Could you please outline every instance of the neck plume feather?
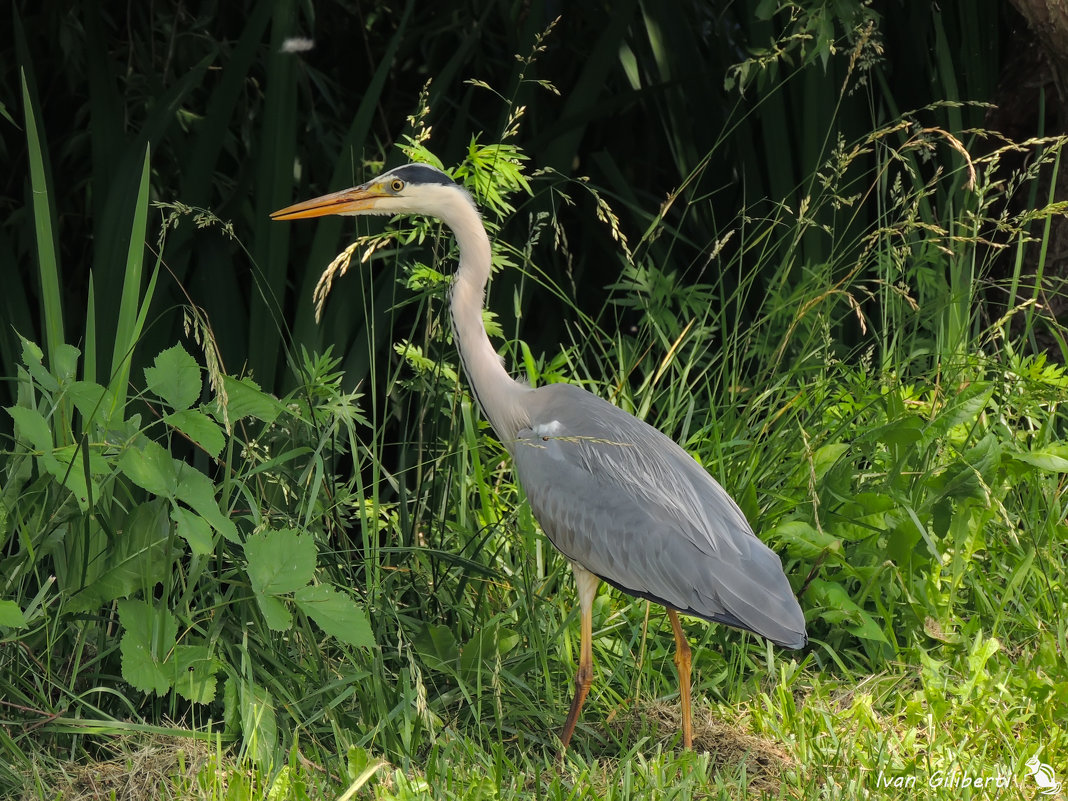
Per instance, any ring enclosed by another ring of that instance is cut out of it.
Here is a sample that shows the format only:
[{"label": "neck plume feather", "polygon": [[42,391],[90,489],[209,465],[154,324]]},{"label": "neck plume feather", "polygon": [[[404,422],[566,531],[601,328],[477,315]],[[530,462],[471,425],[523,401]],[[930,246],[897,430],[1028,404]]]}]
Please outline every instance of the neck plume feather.
[{"label": "neck plume feather", "polygon": [[479,404],[498,436],[509,449],[520,428],[530,424],[522,403],[522,397],[531,390],[509,376],[489,339],[484,326],[482,314],[486,284],[491,272],[491,247],[486,231],[473,204],[454,205],[441,218],[453,232],[459,248],[459,265],[453,281],[450,300],[454,336],[464,370]]}]

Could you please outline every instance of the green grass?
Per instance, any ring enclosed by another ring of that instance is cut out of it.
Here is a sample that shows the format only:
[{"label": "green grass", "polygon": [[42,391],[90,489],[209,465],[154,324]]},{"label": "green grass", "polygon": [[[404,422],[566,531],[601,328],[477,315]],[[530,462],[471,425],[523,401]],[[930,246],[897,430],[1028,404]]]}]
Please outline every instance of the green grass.
[{"label": "green grass", "polygon": [[[837,141],[808,121],[802,148],[818,166],[807,173],[771,140],[763,141],[779,192],[721,219],[709,201],[716,160],[672,127],[680,186],[661,207],[529,164],[519,143],[519,97],[547,88],[527,76],[535,55],[518,61],[497,137],[465,138],[460,176],[476,190],[497,239],[489,327],[503,354],[535,384],[574,380],[679,439],[736,497],[759,534],[777,550],[805,610],[812,642],[804,652],[781,651],[738,631],[685,619],[694,650],[695,750],[682,751],[671,633],[662,610],[604,589],[595,603],[595,683],[569,753],[558,760],[556,735],[568,706],[577,654],[577,618],[569,565],[545,540],[459,373],[445,314],[451,242],[436,223],[409,220],[357,230],[351,238],[374,253],[365,265],[356,258],[324,304],[323,339],[348,342],[343,359],[300,344],[285,352],[287,377],[268,346],[257,354],[255,376],[222,356],[225,338],[281,342],[287,335],[274,302],[290,233],[229,226],[212,212],[167,203],[153,271],[141,263],[153,171],[143,148],[113,156],[135,189],[100,214],[108,300],[98,311],[92,280],[83,330],[65,327],[43,129],[26,125],[45,320],[40,344],[15,334],[9,439],[0,455],[0,793],[23,798],[546,798],[902,798],[963,798],[1034,796],[1026,761],[1035,756],[1068,778],[1068,687],[1062,657],[1068,647],[1064,327],[1045,313],[1050,222],[1062,206],[1036,202],[1040,174],[1057,175],[1063,139],[1042,140],[1025,169],[1006,175],[995,171],[1012,147],[959,122],[975,110],[951,102],[903,114],[885,126]],[[237,323],[194,302],[159,312],[150,304],[164,281],[180,296],[188,242],[220,235],[245,241],[267,303]],[[629,57],[608,34],[596,47],[576,97],[589,96],[612,58],[626,61],[637,92],[651,63],[662,81],[684,73],[689,33],[652,10]],[[295,143],[287,124],[294,78],[275,54],[265,116],[279,131],[257,165],[261,212],[287,192]],[[573,213],[613,277],[603,305],[576,289],[568,248]],[[210,100],[230,108],[272,7],[259,6]],[[429,159],[431,86],[409,121],[408,156]],[[339,223],[317,229],[308,275],[318,274],[332,254]],[[345,141],[365,140],[377,95],[370,91]],[[668,119],[693,112],[667,84],[657,96]],[[215,118],[189,144],[197,153],[223,147]],[[961,787],[959,779],[1012,777],[1011,789]],[[208,192],[207,158],[190,169],[191,192]],[[312,328],[309,276],[294,330]],[[761,114],[782,119],[790,103],[772,91]],[[547,241],[569,267],[555,273],[540,256]],[[28,122],[38,104],[29,77],[21,93]],[[755,122],[742,105],[724,129]],[[278,398],[251,379],[294,388]],[[952,138],[930,119],[958,119]],[[279,9],[275,37],[294,22]],[[406,15],[390,41],[400,48]],[[560,160],[577,145],[558,142]]]}]

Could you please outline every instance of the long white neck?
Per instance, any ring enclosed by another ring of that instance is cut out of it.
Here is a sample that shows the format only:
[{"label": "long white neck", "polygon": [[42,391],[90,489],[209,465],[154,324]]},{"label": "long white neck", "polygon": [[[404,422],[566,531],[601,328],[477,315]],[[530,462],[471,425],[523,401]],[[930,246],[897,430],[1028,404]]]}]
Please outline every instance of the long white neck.
[{"label": "long white neck", "polygon": [[463,367],[479,404],[498,436],[508,448],[514,440],[519,430],[530,424],[522,400],[530,389],[516,381],[505,370],[502,360],[493,348],[484,326],[482,314],[485,289],[491,270],[491,248],[487,233],[473,204],[453,207],[438,215],[453,232],[459,248],[459,264],[451,290],[451,312],[455,339]]}]

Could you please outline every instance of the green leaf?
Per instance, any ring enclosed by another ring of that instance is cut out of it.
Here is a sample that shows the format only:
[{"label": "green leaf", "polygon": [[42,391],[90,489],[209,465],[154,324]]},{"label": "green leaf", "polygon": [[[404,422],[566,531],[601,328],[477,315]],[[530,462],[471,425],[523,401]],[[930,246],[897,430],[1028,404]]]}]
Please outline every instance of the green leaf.
[{"label": "green leaf", "polygon": [[36,409],[19,406],[5,407],[14,420],[16,425],[15,432],[16,439],[27,443],[31,450],[42,452],[50,452],[53,446],[52,433],[46,420]]},{"label": "green leaf", "polygon": [[882,629],[876,622],[867,612],[861,610],[856,614],[860,621],[859,623],[847,624],[846,629],[852,634],[857,637],[890,645],[889,641],[886,637]]},{"label": "green leaf", "polygon": [[171,512],[171,518],[177,526],[177,533],[186,541],[194,555],[208,555],[213,549],[213,545],[210,524],[204,518],[192,511],[179,506],[173,506]]},{"label": "green leaf", "polygon": [[270,595],[256,594],[256,600],[263,614],[265,621],[270,629],[274,631],[289,631],[293,625],[292,615],[283,601],[276,597]]},{"label": "green leaf", "polygon": [[817,449],[813,456],[812,469],[817,480],[822,479],[829,470],[837,464],[842,457],[850,451],[853,446],[846,443],[835,442],[824,445]]},{"label": "green leaf", "polygon": [[323,584],[301,587],[295,594],[295,601],[298,607],[326,633],[350,645],[369,648],[374,647],[374,640],[369,621],[363,609],[359,607],[351,597]]},{"label": "green leaf", "polygon": [[120,598],[125,598],[138,591],[150,594],[156,585],[163,582],[168,574],[170,561],[167,557],[167,544],[170,534],[170,524],[167,517],[165,501],[155,499],[137,506],[120,523],[122,532],[94,565],[90,580],[82,591],[74,595],[67,603],[68,611],[87,612]]},{"label": "green leaf", "polygon": [[164,415],[165,422],[177,429],[202,448],[211,458],[217,458],[223,449],[225,441],[221,427],[206,415],[199,411],[191,409],[186,409]]},{"label": "green leaf", "polygon": [[[236,379],[229,376],[223,376],[223,387],[226,395],[225,404],[228,419],[232,422],[251,416],[267,423],[273,422],[284,409],[283,405],[273,396],[261,390],[257,383],[249,378]],[[216,419],[222,419],[221,411],[218,407],[224,400],[217,397],[213,413]]]},{"label": "green leaf", "polygon": [[200,367],[181,345],[176,345],[159,353],[154,362],[153,367],[145,368],[144,374],[148,388],[160,397],[175,410],[185,410],[198,400],[202,390],[202,380]]},{"label": "green leaf", "polygon": [[44,321],[45,342],[50,354],[54,354],[57,347],[65,342],[62,302],[63,294],[60,284],[54,221],[54,202],[51,197],[47,179],[46,160],[48,151],[43,134],[38,131],[36,116],[38,107],[37,98],[32,96],[24,67],[20,69],[28,155],[34,229]]},{"label": "green leaf", "polygon": [[124,631],[120,644],[122,660],[122,674],[125,680],[142,692],[162,694],[170,689],[173,677],[173,668],[165,663],[176,642],[178,625],[172,613],[166,610],[158,610],[144,601],[136,600],[123,600],[118,602],[119,619]]},{"label": "green leaf", "polygon": [[247,570],[252,588],[257,595],[275,595],[293,592],[309,584],[313,578],[317,555],[317,549],[311,535],[301,535],[293,529],[283,529],[261,532],[250,536],[245,544],[245,554],[248,561]]},{"label": "green leaf", "polygon": [[[145,243],[151,187],[151,163],[149,142],[152,138],[150,133],[144,141],[144,156],[141,160],[140,178],[137,194],[133,201],[132,215],[128,210],[122,219],[131,223],[117,311],[115,336],[112,345],[112,359],[109,372],[111,376],[110,385],[120,406],[125,408],[129,387],[130,357],[140,338],[152,300],[158,268],[151,278],[142,297],[143,269]],[[166,115],[166,103],[156,97],[155,115]]]},{"label": "green leaf", "polygon": [[820,532],[807,522],[795,520],[785,522],[776,527],[769,535],[769,539],[778,540],[784,543],[789,554],[794,557],[809,560],[815,559],[826,552],[840,553],[842,548],[841,540],[825,532]]},{"label": "green leaf", "polygon": [[448,626],[433,624],[428,624],[424,629],[415,639],[413,644],[424,661],[435,670],[454,671],[459,653],[459,649],[455,634]]},{"label": "green leaf", "polygon": [[235,523],[221,510],[215,496],[215,486],[209,477],[192,467],[179,462],[180,466],[175,496],[189,506],[199,515],[210,523],[212,527],[230,542],[241,543]]},{"label": "green leaf", "polygon": [[96,383],[89,381],[74,381],[70,387],[68,393],[77,409],[81,414],[85,421],[96,420],[103,420],[109,417],[114,403],[114,397],[110,391]]},{"label": "green leaf", "polygon": [[943,411],[932,420],[924,433],[927,442],[933,442],[958,425],[972,422],[990,402],[995,388],[988,382],[975,382],[966,387],[948,403]]},{"label": "green leaf", "polygon": [[55,392],[60,388],[54,376],[43,366],[43,352],[37,344],[19,334],[22,345],[22,361],[27,371],[39,387],[49,392]]},{"label": "green leaf", "polygon": [[1017,461],[1025,463],[1044,471],[1061,473],[1068,472],[1068,445],[1060,444],[1053,444],[1026,452],[1013,453],[1012,458]]},{"label": "green leaf", "polygon": [[153,440],[145,440],[142,447],[132,446],[125,449],[119,459],[119,468],[129,479],[142,488],[161,497],[174,498],[178,487],[176,463],[169,453]]},{"label": "green leaf", "polygon": [[0,600],[0,627],[9,628],[26,628],[27,624],[23,611],[16,602],[9,600]]},{"label": "green leaf", "polygon": [[238,688],[238,702],[244,746],[247,753],[260,765],[271,765],[277,743],[277,726],[273,698],[267,690],[250,681],[243,681]]},{"label": "green leaf", "polygon": [[172,667],[172,684],[177,693],[188,700],[197,703],[206,704],[214,700],[217,684],[216,674],[223,668],[211,655],[209,648],[204,645],[176,645],[173,658],[168,664]]},{"label": "green leaf", "polygon": [[849,595],[847,590],[840,584],[820,579],[813,579],[808,586],[807,597],[821,608],[821,618],[833,624],[840,624],[860,619],[857,613],[862,611]]}]

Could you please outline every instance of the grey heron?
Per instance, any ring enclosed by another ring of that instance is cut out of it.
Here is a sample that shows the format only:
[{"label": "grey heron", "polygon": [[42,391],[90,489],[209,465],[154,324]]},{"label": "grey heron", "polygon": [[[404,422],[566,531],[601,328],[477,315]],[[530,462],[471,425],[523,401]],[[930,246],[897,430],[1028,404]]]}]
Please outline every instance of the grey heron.
[{"label": "grey heron", "polygon": [[782,647],[798,649],[808,644],[804,616],[775,552],[758,539],[734,500],[686,451],[659,430],[584,389],[565,383],[533,388],[510,377],[487,335],[482,317],[485,289],[491,270],[491,244],[472,196],[442,171],[424,164],[408,164],[388,171],[362,185],[292,205],[270,215],[277,221],[330,215],[401,214],[436,217],[453,231],[460,257],[452,283],[450,302],[454,336],[463,368],[480,407],[512,457],[514,470],[544,533],[572,564],[580,606],[580,656],[573,698],[561,736],[562,749],[567,749],[592,680],[592,604],[601,580],[631,595],[665,605],[676,643],[675,663],[679,674],[683,745],[692,747],[690,684],[691,650],[679,619],[679,612],[756,633]]}]

